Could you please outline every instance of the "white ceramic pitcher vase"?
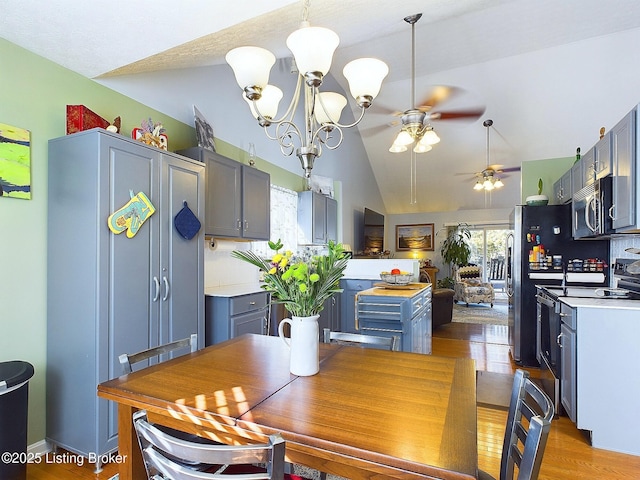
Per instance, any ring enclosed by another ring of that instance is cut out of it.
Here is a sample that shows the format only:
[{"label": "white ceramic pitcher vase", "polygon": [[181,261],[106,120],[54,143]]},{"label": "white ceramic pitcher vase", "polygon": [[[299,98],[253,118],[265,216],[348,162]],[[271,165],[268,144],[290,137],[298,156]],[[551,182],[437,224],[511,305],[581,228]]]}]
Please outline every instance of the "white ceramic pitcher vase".
[{"label": "white ceramic pitcher vase", "polygon": [[[292,316],[291,319],[283,319],[280,323],[278,329],[278,334],[283,341],[290,349],[290,372],[295,375],[302,376],[308,376],[315,375],[319,370],[319,330],[318,321],[319,315],[312,315],[314,316],[302,317]],[[285,337],[283,330],[286,323],[290,326],[290,338]]]}]

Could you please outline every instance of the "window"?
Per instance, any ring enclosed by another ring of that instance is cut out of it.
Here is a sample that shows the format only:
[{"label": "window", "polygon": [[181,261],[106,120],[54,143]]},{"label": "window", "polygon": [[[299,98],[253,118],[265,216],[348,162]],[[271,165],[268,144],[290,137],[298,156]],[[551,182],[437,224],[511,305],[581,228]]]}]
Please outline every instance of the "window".
[{"label": "window", "polygon": [[[284,250],[290,250],[294,252],[297,250],[297,212],[298,196],[295,191],[274,185],[271,185],[270,192],[270,215],[271,219],[270,232],[270,240],[275,241],[281,238]],[[270,250],[266,241],[251,243],[251,250],[264,257],[271,257],[273,252]]]}]

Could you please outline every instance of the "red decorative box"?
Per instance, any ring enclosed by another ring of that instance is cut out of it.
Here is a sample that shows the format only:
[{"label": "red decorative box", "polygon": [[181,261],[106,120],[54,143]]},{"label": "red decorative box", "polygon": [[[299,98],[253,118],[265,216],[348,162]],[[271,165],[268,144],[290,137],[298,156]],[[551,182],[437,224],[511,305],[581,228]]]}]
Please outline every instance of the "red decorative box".
[{"label": "red decorative box", "polygon": [[97,127],[105,128],[109,126],[110,122],[101,117],[83,105],[66,105],[66,133],[69,134]]}]

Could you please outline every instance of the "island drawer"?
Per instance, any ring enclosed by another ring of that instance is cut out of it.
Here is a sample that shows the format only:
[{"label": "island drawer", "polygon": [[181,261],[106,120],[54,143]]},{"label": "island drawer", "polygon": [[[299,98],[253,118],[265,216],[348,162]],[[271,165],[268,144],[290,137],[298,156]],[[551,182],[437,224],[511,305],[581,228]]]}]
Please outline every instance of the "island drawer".
[{"label": "island drawer", "polygon": [[258,292],[250,294],[234,297],[230,299],[230,315],[235,315],[259,309],[266,308],[268,301],[268,292]]}]

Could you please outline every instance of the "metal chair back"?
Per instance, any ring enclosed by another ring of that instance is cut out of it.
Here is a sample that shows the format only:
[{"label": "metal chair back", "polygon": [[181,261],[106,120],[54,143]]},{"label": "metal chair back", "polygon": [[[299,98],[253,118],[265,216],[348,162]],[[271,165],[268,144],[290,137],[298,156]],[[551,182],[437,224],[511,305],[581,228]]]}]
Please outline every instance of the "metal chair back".
[{"label": "metal chair back", "polygon": [[[146,411],[141,410],[134,413],[133,420],[147,473],[149,479],[196,480],[220,480],[224,479],[245,480],[281,480],[287,478],[284,473],[285,459],[285,442],[279,434],[271,435],[267,444],[241,445],[206,444],[185,440],[166,433],[148,421]],[[259,463],[263,468],[252,466]]]},{"label": "metal chair back", "polygon": [[132,372],[132,367],[139,363],[154,357],[158,357],[163,354],[170,353],[183,348],[190,347],[190,350],[193,354],[197,349],[197,334],[192,334],[190,337],[165,344],[154,347],[132,354],[121,354],[119,357],[119,361],[121,365],[123,374],[128,374]]},{"label": "metal chair back", "polygon": [[[554,413],[553,401],[531,380],[528,372],[518,369],[515,374],[503,445],[500,469],[500,480],[537,480],[552,420]],[[484,472],[479,472],[479,480],[488,480],[493,478]]]},{"label": "metal chair back", "polygon": [[323,343],[337,343],[350,345],[367,346],[380,349],[387,349],[393,351],[397,351],[399,346],[399,341],[398,336],[385,337],[370,335],[332,331],[326,327],[323,331]]}]

